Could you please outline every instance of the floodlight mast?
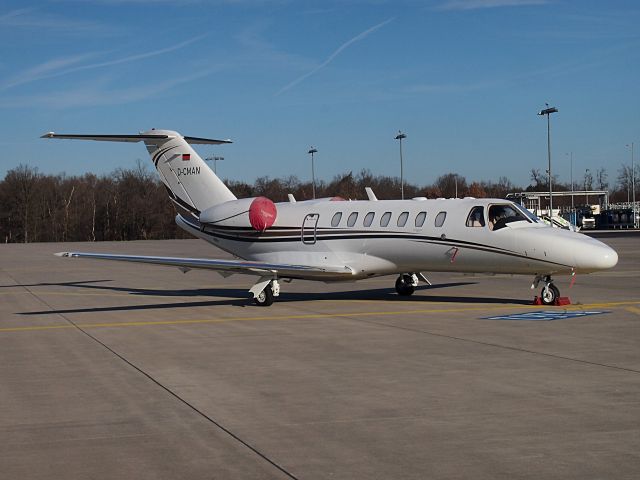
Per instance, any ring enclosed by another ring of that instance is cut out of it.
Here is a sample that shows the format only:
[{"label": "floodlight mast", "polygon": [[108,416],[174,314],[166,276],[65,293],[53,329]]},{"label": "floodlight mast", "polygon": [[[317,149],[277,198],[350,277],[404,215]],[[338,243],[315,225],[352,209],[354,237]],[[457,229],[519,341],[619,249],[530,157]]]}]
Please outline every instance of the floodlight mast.
[{"label": "floodlight mast", "polygon": [[316,198],[315,177],[314,158],[314,154],[318,152],[318,150],[312,146],[311,146],[308,152],[311,156],[312,176],[312,196],[314,200]]},{"label": "floodlight mast", "polygon": [[549,215],[551,222],[553,215],[553,201],[552,196],[553,192],[552,187],[551,155],[550,140],[550,114],[558,112],[557,108],[548,106],[548,102],[544,104],[548,107],[545,109],[540,111],[538,115],[542,116],[546,115],[547,117],[548,156],[548,169],[549,191],[550,198],[549,199]]},{"label": "floodlight mast", "polygon": [[574,223],[578,223],[577,222],[575,214],[574,199],[574,191],[573,170],[573,153],[571,150],[571,152],[564,155],[570,155],[570,171],[571,193],[572,191],[571,200],[571,212]]},{"label": "floodlight mast", "polygon": [[401,199],[404,200],[404,186],[403,167],[402,144],[402,140],[408,137],[407,136],[407,135],[403,133],[399,130],[398,133],[394,139],[399,140],[400,163],[401,190]]},{"label": "floodlight mast", "polygon": [[631,175],[632,197],[632,201],[633,223],[633,228],[638,228],[638,224],[636,218],[636,210],[635,187],[635,176],[634,153],[634,142],[630,142],[632,143],[626,146],[631,148]]},{"label": "floodlight mast", "polygon": [[224,160],[224,157],[220,156],[212,156],[205,158],[205,161],[213,161],[214,163],[214,172],[217,176],[217,161],[221,161]]}]

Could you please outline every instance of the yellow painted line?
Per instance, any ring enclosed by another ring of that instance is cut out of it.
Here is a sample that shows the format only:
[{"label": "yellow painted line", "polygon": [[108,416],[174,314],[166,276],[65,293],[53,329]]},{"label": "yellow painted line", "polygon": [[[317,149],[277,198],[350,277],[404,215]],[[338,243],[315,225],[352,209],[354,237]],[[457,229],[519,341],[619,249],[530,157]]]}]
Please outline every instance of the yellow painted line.
[{"label": "yellow painted line", "polygon": [[[537,305],[506,305],[494,306],[482,305],[484,306],[438,309],[425,309],[390,311],[356,312],[351,312],[330,314],[322,313],[298,315],[240,317],[209,319],[197,319],[154,321],[120,322],[77,324],[79,328],[102,328],[125,327],[158,326],[229,323],[239,321],[274,321],[329,318],[346,318],[369,316],[373,317],[403,315],[429,314],[500,310],[525,308],[530,309],[538,309],[542,307]],[[0,332],[13,332],[67,329],[76,328],[70,324],[61,325],[12,327],[0,328]],[[572,311],[596,308],[609,308],[624,305],[639,305],[640,301],[634,302],[616,302],[567,306],[566,310]]]},{"label": "yellow painted line", "polygon": [[634,307],[627,307],[626,310],[633,313],[640,315],[640,308]]}]

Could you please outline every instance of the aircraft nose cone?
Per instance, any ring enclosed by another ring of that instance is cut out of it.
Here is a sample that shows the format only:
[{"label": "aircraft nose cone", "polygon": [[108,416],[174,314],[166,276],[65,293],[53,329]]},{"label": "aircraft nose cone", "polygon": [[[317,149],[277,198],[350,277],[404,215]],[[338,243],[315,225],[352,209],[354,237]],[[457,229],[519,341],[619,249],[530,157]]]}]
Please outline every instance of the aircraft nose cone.
[{"label": "aircraft nose cone", "polygon": [[610,247],[599,241],[592,239],[577,247],[574,252],[576,261],[576,266],[579,271],[589,272],[613,268],[618,262],[618,253]]},{"label": "aircraft nose cone", "polygon": [[618,255],[616,251],[609,247],[606,247],[607,251],[603,254],[602,263],[603,266],[601,268],[605,269],[612,268],[617,265],[618,261]]}]

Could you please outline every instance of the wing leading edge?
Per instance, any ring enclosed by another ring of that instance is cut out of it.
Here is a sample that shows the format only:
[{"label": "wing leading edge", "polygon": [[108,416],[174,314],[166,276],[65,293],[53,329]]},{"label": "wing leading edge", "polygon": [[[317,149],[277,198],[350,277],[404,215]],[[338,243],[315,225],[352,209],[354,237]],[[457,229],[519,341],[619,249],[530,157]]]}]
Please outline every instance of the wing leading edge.
[{"label": "wing leading edge", "polygon": [[56,256],[71,258],[82,258],[152,264],[177,267],[181,269],[207,269],[221,272],[249,274],[260,276],[267,276],[275,274],[280,277],[301,278],[315,278],[320,279],[341,277],[347,279],[353,275],[353,270],[347,266],[331,266],[325,265],[319,266],[270,263],[239,260],[231,260],[171,257],[125,255],[78,252],[58,252]]}]

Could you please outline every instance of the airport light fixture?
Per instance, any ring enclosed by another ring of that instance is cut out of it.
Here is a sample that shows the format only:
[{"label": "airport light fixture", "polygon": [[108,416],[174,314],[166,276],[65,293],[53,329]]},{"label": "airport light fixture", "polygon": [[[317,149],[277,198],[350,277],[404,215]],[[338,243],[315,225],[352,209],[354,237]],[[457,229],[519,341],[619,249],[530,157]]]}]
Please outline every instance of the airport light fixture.
[{"label": "airport light fixture", "polygon": [[220,156],[211,156],[204,159],[207,161],[213,161],[214,163],[214,172],[217,176],[217,161],[221,161],[224,160],[224,157]]},{"label": "airport light fixture", "polygon": [[314,157],[314,154],[317,153],[317,149],[312,146],[311,147],[307,153],[311,155],[312,177],[312,196],[314,200],[316,198],[315,179]]},{"label": "airport light fixture", "polygon": [[539,112],[538,115],[542,116],[547,115],[547,122],[548,156],[548,167],[549,193],[550,196],[549,201],[549,214],[550,220],[553,216],[553,201],[552,194],[553,196],[552,183],[551,156],[550,139],[550,114],[558,112],[557,108],[553,107],[549,107],[548,103],[545,104],[547,108]]},{"label": "airport light fixture", "polygon": [[458,173],[454,174],[455,184],[455,197],[457,200],[458,196]]},{"label": "airport light fixture", "polygon": [[[588,192],[587,185],[587,179],[589,178],[590,174],[590,169],[588,168],[585,170],[584,187],[585,192]],[[589,204],[588,198],[588,193],[586,193],[586,202],[588,206]],[[589,185],[589,189],[591,189],[591,185]]]},{"label": "airport light fixture", "polygon": [[401,190],[401,199],[404,200],[404,187],[403,166],[402,143],[403,139],[407,138],[406,134],[403,133],[399,130],[397,135],[395,137],[396,140],[399,140],[400,163]]},{"label": "airport light fixture", "polygon": [[631,148],[631,174],[632,196],[632,202],[633,220],[633,224],[634,228],[638,228],[638,223],[636,219],[636,210],[635,187],[635,176],[634,153],[634,142],[632,142],[626,146]]},{"label": "airport light fixture", "polygon": [[564,154],[570,156],[570,172],[571,192],[572,192],[571,199],[571,211],[575,221],[574,195],[574,191],[573,172],[573,152],[572,152]]}]

